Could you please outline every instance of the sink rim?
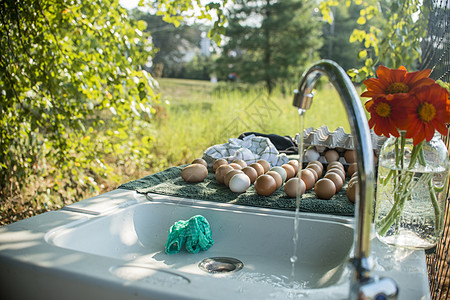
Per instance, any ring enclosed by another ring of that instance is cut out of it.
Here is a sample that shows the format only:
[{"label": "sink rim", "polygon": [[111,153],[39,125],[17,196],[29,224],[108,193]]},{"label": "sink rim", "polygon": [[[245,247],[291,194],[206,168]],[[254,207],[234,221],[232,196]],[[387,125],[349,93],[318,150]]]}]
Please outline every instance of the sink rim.
[{"label": "sink rim", "polygon": [[[236,210],[242,212],[247,212],[251,213],[290,217],[294,218],[296,213],[295,211],[251,206],[242,205],[230,203],[221,203],[196,199],[177,197],[158,194],[151,193],[147,193],[146,198],[151,202],[171,203],[186,206],[196,206],[214,209],[221,209],[231,211]],[[336,222],[342,224],[349,225],[354,229],[354,217],[328,214],[322,214],[298,211],[298,214],[300,219],[320,220],[332,222]]]}]

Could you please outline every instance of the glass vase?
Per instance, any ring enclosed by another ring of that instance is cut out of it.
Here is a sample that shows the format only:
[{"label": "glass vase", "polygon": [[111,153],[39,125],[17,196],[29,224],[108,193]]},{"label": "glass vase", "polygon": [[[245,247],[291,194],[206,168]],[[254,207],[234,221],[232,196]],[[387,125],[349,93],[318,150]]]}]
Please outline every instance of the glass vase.
[{"label": "glass vase", "polygon": [[449,171],[449,161],[448,150],[437,132],[430,142],[423,141],[414,147],[412,139],[406,139],[403,131],[399,138],[391,137],[386,140],[380,151],[378,166],[375,215],[374,220],[377,237],[384,243],[405,248],[420,249],[428,249],[434,247],[438,241],[442,231]]}]

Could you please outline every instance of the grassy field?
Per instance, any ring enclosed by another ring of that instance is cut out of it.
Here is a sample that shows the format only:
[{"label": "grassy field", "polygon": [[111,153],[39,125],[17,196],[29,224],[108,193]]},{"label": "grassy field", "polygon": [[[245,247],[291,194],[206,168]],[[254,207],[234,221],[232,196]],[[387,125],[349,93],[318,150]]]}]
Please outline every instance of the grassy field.
[{"label": "grassy field", "polygon": [[[277,90],[270,96],[261,88],[250,88],[244,85],[236,84],[215,84],[204,81],[168,79],[161,79],[159,88],[162,94],[162,102],[159,109],[161,113],[157,116],[158,122],[155,128],[156,139],[154,151],[159,153],[160,160],[167,160],[168,165],[186,163],[197,157],[201,157],[203,152],[207,147],[220,143],[225,143],[230,137],[238,137],[242,132],[251,131],[269,134],[288,135],[294,137],[299,131],[299,117],[296,109],[292,104],[293,94],[284,95]],[[305,116],[305,127],[319,127],[326,124],[332,131],[341,126],[349,133],[350,128],[343,105],[334,89],[330,85],[325,85],[317,93],[312,106]]]}]

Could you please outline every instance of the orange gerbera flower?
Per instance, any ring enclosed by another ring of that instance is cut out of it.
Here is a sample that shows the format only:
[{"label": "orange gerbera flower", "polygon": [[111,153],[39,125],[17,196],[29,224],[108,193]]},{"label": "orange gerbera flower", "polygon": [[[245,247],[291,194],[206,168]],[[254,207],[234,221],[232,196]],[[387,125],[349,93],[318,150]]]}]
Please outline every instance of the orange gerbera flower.
[{"label": "orange gerbera flower", "polygon": [[[402,66],[397,69],[390,69],[381,65],[377,69],[377,78],[371,78],[364,81],[364,83],[368,90],[360,95],[363,97],[378,97],[383,96],[392,101],[395,94],[397,99],[409,97],[409,93],[421,86],[433,84],[435,80],[428,78],[431,72],[430,69],[414,72],[407,72],[406,68]],[[368,106],[374,100],[369,100]]]},{"label": "orange gerbera flower", "polygon": [[433,85],[424,86],[414,92],[413,96],[407,104],[406,111],[408,115],[408,125],[406,129],[406,138],[413,138],[413,144],[416,145],[425,139],[430,142],[436,130],[445,136],[447,133],[447,129],[445,125],[448,117],[447,110],[447,104],[449,95],[448,91],[437,84],[431,84]]},{"label": "orange gerbera flower", "polygon": [[379,97],[373,98],[371,102],[366,104],[367,111],[370,113],[371,117],[369,121],[369,127],[374,129],[374,132],[378,135],[384,135],[387,137],[391,136],[399,137],[399,133],[397,128],[405,126],[403,124],[406,122],[407,118],[404,107],[404,99],[399,99],[395,101],[391,101],[381,96]]},{"label": "orange gerbera flower", "polygon": [[446,103],[446,112],[445,121],[448,125],[450,122],[450,98],[447,98]]}]

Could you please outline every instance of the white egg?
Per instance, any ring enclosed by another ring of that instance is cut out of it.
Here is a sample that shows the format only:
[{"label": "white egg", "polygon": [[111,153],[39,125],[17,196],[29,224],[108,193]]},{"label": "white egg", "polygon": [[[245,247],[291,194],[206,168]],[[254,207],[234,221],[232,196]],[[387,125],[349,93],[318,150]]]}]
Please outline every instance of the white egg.
[{"label": "white egg", "polygon": [[320,156],[319,152],[312,148],[310,148],[305,150],[304,155],[305,160],[309,162],[309,161],[313,161],[318,160]]},{"label": "white egg", "polygon": [[280,174],[282,178],[282,181],[285,182],[287,177],[287,173],[285,169],[283,167],[279,166],[275,166],[270,169],[270,171],[274,171]]},{"label": "white egg", "polygon": [[244,173],[238,173],[231,178],[229,182],[229,187],[231,191],[238,193],[242,193],[246,191],[249,187],[251,183],[250,182],[250,178]]}]

